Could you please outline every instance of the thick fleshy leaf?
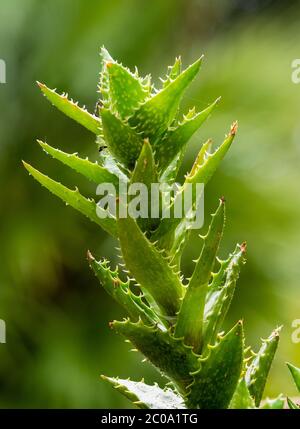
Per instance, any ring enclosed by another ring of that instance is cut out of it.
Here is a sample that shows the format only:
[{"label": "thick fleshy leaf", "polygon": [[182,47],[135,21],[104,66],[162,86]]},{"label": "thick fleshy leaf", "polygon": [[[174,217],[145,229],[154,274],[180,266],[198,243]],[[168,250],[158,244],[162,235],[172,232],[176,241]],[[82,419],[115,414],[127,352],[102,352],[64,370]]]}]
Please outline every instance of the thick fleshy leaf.
[{"label": "thick fleshy leaf", "polygon": [[300,406],[299,406],[292,400],[288,397],[287,398],[287,402],[290,410],[291,409],[295,409],[299,410],[300,408]]},{"label": "thick fleshy leaf", "polygon": [[[206,303],[211,309],[213,305],[208,305],[210,301],[215,304],[216,299],[215,294],[216,292],[220,292],[225,282],[227,271],[226,271],[228,267],[234,256],[235,252],[234,252],[226,259],[228,260],[218,260],[219,264],[219,270],[215,273],[212,274],[212,280],[209,286],[206,299]],[[239,247],[238,245],[235,250],[236,252],[239,248]]]},{"label": "thick fleshy leaf", "polygon": [[142,322],[134,323],[127,321],[122,322],[114,321],[111,325],[117,332],[129,339],[138,350],[145,355],[148,360],[174,382],[178,388],[183,392],[187,385],[192,382],[191,372],[196,371],[199,367],[198,356],[195,355],[190,348],[184,345],[182,341],[173,337],[169,332],[163,331],[155,327],[145,326]]},{"label": "thick fleshy leaf", "polygon": [[99,106],[104,106],[102,107],[109,108],[110,106],[110,101],[109,82],[108,71],[106,65],[107,63],[111,63],[115,61],[114,60],[111,56],[110,54],[104,46],[102,46],[100,50],[101,66],[101,70],[99,78],[98,91],[100,94],[100,99]]},{"label": "thick fleshy leaf", "polygon": [[112,174],[118,177],[121,182],[126,183],[129,181],[129,171],[126,169],[119,163],[116,160],[112,155],[106,146],[100,145],[99,140],[96,142],[99,147],[99,164],[108,171]]},{"label": "thick fleshy leaf", "polygon": [[165,184],[172,185],[175,181],[178,174],[179,169],[183,161],[185,152],[184,150],[181,150],[177,155],[171,162],[161,175],[160,178],[160,182]]},{"label": "thick fleshy leaf", "polygon": [[131,169],[134,167],[135,162],[138,158],[143,144],[143,140],[141,136],[125,122],[124,122],[107,109],[101,108],[101,114],[104,137],[110,151],[115,157],[119,161],[127,167]]},{"label": "thick fleshy leaf", "polygon": [[166,259],[145,236],[133,218],[125,213],[126,216],[117,218],[118,230],[118,234],[120,241],[122,253],[127,268],[141,286],[143,291],[145,291],[153,298],[163,314],[174,317],[179,309],[180,303],[184,290],[179,277],[173,270]]},{"label": "thick fleshy leaf", "polygon": [[244,376],[239,382],[233,396],[232,400],[231,400],[229,408],[234,409],[252,409],[256,408],[255,405],[253,398],[251,396],[249,391]]},{"label": "thick fleshy leaf", "polygon": [[211,154],[207,154],[207,156],[203,158],[203,151],[200,151],[199,157],[198,155],[196,162],[193,167],[190,174],[186,178],[186,183],[202,183],[207,184],[210,179],[218,167],[228,151],[235,137],[237,130],[237,123],[234,123],[231,127],[230,131],[228,135],[225,139],[223,143],[219,146],[215,152]]},{"label": "thick fleshy leaf", "polygon": [[[131,177],[130,185],[138,184],[137,186],[145,185],[147,190],[147,194],[145,197],[144,205],[147,201],[147,207],[145,207],[145,213],[141,213],[141,217],[136,220],[143,231],[150,231],[155,229],[158,225],[160,213],[159,209],[161,200],[160,193],[157,191],[157,217],[155,218],[153,213],[154,205],[154,189],[152,189],[152,184],[158,184],[158,177],[155,163],[151,146],[147,139],[143,142],[143,146]],[[144,195],[139,191],[134,199],[136,199],[137,205],[144,197]]]},{"label": "thick fleshy leaf", "polygon": [[[207,154],[206,150],[210,143],[208,141],[204,148],[202,147],[197,158],[195,163],[192,168],[190,173],[187,176],[184,184],[178,193],[171,207],[170,212],[173,212],[172,208],[178,204],[177,198],[182,200],[182,194],[184,195],[186,188],[191,185],[193,186],[193,200],[191,210],[196,203],[195,187],[196,183],[205,185],[207,184],[218,167],[229,149],[234,139],[237,129],[237,125],[235,122],[232,126],[229,134],[219,148],[213,154]],[[170,249],[174,242],[174,237],[176,229],[182,220],[178,218],[171,217],[163,219],[153,237],[154,239],[159,240],[159,247],[166,249]]]},{"label": "thick fleshy leaf", "polygon": [[142,150],[141,151],[134,170],[132,174],[131,183],[144,183],[149,190],[152,183],[157,183],[158,179],[154,158],[151,146],[148,140],[146,138],[143,142]]},{"label": "thick fleshy leaf", "polygon": [[145,323],[155,324],[161,324],[161,323],[157,316],[143,300],[143,297],[133,294],[130,288],[130,280],[124,282],[119,278],[118,269],[112,271],[109,266],[108,261],[104,260],[98,262],[88,251],[88,259],[90,266],[94,272],[100,283],[107,293],[115,299],[128,313],[132,319],[137,321],[140,317]]},{"label": "thick fleshy leaf", "polygon": [[106,231],[115,237],[117,232],[116,221],[111,217],[104,217],[102,218],[97,215],[97,208],[96,204],[94,200],[88,199],[83,196],[79,193],[78,189],[72,190],[69,189],[60,183],[55,181],[37,170],[27,163],[23,162],[24,166],[28,170],[29,174],[33,176],[40,184],[46,188],[52,193],[64,201],[68,205],[74,208],[83,214],[91,220],[100,226]]},{"label": "thick fleshy leaf", "polygon": [[39,87],[48,100],[59,110],[69,117],[74,120],[87,129],[97,135],[101,133],[101,122],[98,117],[90,113],[84,108],[79,107],[78,104],[73,101],[68,99],[67,95],[63,94],[63,95],[58,94],[55,90],[50,89],[45,85],[38,82]]},{"label": "thick fleshy leaf", "polygon": [[285,400],[283,396],[281,395],[277,396],[279,397],[273,399],[271,398],[267,398],[264,400],[264,404],[259,408],[261,409],[283,409],[285,404]]},{"label": "thick fleshy leaf", "polygon": [[145,101],[135,112],[129,119],[130,125],[137,128],[137,131],[142,133],[144,137],[149,139],[152,145],[166,130],[176,115],[179,104],[184,92],[198,72],[201,64],[201,58],[185,70],[174,80],[167,86],[152,97]]},{"label": "thick fleshy leaf", "polygon": [[211,221],[207,235],[204,238],[204,242],[201,254],[196,263],[194,271],[190,280],[179,312],[175,329],[175,336],[180,337],[184,337],[184,342],[189,345],[193,346],[196,353],[201,353],[203,341],[203,322],[205,302],[207,290],[212,271],[222,235],[225,221],[225,203],[222,199],[218,208]]},{"label": "thick fleshy leaf", "polygon": [[180,151],[184,149],[189,140],[192,136],[200,127],[210,115],[219,101],[219,98],[216,101],[204,110],[196,114],[187,115],[179,125],[169,130],[161,140],[155,146],[155,157],[159,165],[159,170],[164,171]]},{"label": "thick fleshy leaf", "polygon": [[287,363],[287,365],[292,375],[294,381],[299,392],[300,392],[300,368],[298,368],[293,365],[289,363]]},{"label": "thick fleshy leaf", "polygon": [[256,406],[258,407],[260,403],[262,397],[266,382],[274,357],[278,345],[280,328],[273,331],[269,338],[265,340],[263,340],[261,348],[255,356],[247,369],[245,377],[248,388],[251,394],[255,401]]},{"label": "thick fleshy leaf", "polygon": [[77,156],[77,154],[69,154],[57,149],[52,147],[46,143],[39,141],[38,142],[43,149],[43,150],[54,158],[60,161],[84,176],[89,180],[97,184],[104,183],[111,183],[118,187],[119,183],[118,177],[111,173],[103,167],[96,163],[91,162],[87,159],[83,159]]},{"label": "thick fleshy leaf", "polygon": [[[189,238],[191,230],[191,221],[192,217],[188,211],[180,221],[174,232],[171,229],[169,236],[165,235],[159,243],[160,247],[164,247],[168,249],[170,245],[171,247],[169,252],[172,258],[172,262],[180,269],[180,264],[182,253]],[[211,141],[207,141],[202,147],[198,158],[201,154],[204,160],[209,151],[211,145]],[[182,160],[181,157],[183,153],[181,150],[180,157],[176,166],[175,165],[175,170],[177,169]],[[175,180],[175,176],[177,171],[174,171],[174,176],[170,178]],[[164,173],[163,177],[166,175]]]},{"label": "thick fleshy leaf", "polygon": [[[232,301],[235,291],[241,267],[245,260],[244,258],[246,250],[246,246],[245,243],[236,248],[235,252],[230,256],[229,260],[223,263],[219,272],[208,289],[208,292],[205,305],[204,320],[204,334],[203,347],[205,348],[210,344],[214,344],[217,338],[217,334],[220,332],[223,323]],[[224,285],[222,284],[224,275],[226,279]],[[219,289],[217,284],[221,287]]]},{"label": "thick fleshy leaf", "polygon": [[106,65],[108,76],[109,87],[110,107],[111,110],[116,112],[124,119],[133,114],[134,110],[145,100],[149,93],[149,86],[148,88],[143,84],[143,80],[135,74],[131,73],[129,69],[116,62],[107,62]]},{"label": "thick fleshy leaf", "polygon": [[161,80],[163,83],[163,88],[167,87],[168,85],[180,75],[182,66],[181,57],[177,57],[175,60],[174,64],[172,66],[168,66],[168,72],[165,80],[161,79]]},{"label": "thick fleshy leaf", "polygon": [[190,387],[190,391],[187,398],[187,404],[189,408],[212,409],[224,409],[228,407],[235,391],[241,375],[243,360],[243,351],[244,343],[242,322],[238,322],[236,326],[223,337],[220,338],[219,342],[215,345],[210,347],[210,352],[208,356],[201,360],[200,370],[193,376],[193,382]]},{"label": "thick fleshy leaf", "polygon": [[116,389],[125,396],[139,408],[144,409],[184,409],[186,408],[181,397],[170,388],[162,389],[156,384],[152,385],[148,385],[143,382],[134,382],[134,381],[102,376],[103,379],[109,383]]}]

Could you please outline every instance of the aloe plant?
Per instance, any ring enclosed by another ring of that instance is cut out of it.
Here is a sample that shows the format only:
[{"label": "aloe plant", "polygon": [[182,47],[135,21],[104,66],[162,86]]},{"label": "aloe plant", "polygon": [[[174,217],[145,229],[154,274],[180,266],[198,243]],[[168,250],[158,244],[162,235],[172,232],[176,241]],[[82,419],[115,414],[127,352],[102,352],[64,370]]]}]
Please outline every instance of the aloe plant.
[{"label": "aloe plant", "polygon": [[[208,183],[232,144],[237,131],[237,123],[233,123],[223,143],[212,152],[210,140],[202,145],[195,162],[176,195],[168,202],[160,195],[163,204],[169,205],[170,217],[159,216],[153,219],[100,215],[95,201],[83,196],[78,189],[72,190],[46,176],[28,164],[24,164],[29,173],[47,189],[94,222],[119,241],[124,267],[111,268],[106,258],[98,261],[88,252],[89,264],[103,287],[123,308],[127,316],[123,321],[114,321],[110,323],[112,329],[123,336],[155,366],[168,381],[164,388],[135,381],[103,376],[104,379],[141,408],[283,408],[283,397],[261,402],[266,381],[277,346],[279,329],[275,330],[256,353],[245,345],[243,322],[239,320],[229,331],[224,332],[224,322],[234,295],[241,267],[245,261],[246,243],[238,244],[226,260],[220,260],[217,256],[225,224],[225,199],[221,198],[203,240],[201,251],[190,278],[185,278],[181,265],[181,256],[190,235],[189,216],[193,215],[199,201],[193,192],[190,212],[181,218],[174,215],[174,206],[189,184]],[[66,94],[60,95],[39,82],[39,87],[50,102],[65,114],[95,134],[100,158],[96,163],[75,154],[68,154],[39,141],[43,150],[51,156],[84,176],[95,184],[110,183],[118,189],[123,184],[144,183],[150,191],[151,184],[157,182],[170,187],[174,184],[189,140],[218,105],[219,99],[215,100],[205,109],[199,112],[193,108],[181,117],[179,113],[180,102],[186,89],[198,73],[202,62],[202,57],[182,72],[180,57],[168,69],[159,89],[154,87],[150,76],[140,77],[136,69],[134,73],[115,60],[103,47],[101,53],[102,66],[98,88],[100,95],[96,114],[92,114],[72,101]],[[120,202],[120,194],[117,198],[117,207]]]}]

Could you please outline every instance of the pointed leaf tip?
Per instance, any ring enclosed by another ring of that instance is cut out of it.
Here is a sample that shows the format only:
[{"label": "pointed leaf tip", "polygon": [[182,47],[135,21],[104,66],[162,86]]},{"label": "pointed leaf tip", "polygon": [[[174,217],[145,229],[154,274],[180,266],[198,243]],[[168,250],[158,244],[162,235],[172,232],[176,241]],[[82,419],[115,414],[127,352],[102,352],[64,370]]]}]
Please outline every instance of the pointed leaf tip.
[{"label": "pointed leaf tip", "polygon": [[167,129],[172,122],[176,114],[182,97],[186,89],[198,73],[201,63],[201,58],[188,67],[165,87],[143,103],[140,106],[129,119],[129,124],[134,127],[146,137],[148,137],[153,145]]},{"label": "pointed leaf tip", "polygon": [[58,93],[54,90],[49,88],[44,84],[38,83],[38,85],[42,92],[49,101],[59,110],[66,115],[93,133],[99,135],[101,131],[101,124],[99,118],[94,115],[90,113],[84,108],[79,107],[79,105],[72,100],[68,99],[67,95],[62,95]]},{"label": "pointed leaf tip", "polygon": [[231,125],[230,134],[231,136],[235,136],[237,132],[238,128],[238,122],[236,121]]},{"label": "pointed leaf tip", "polygon": [[298,368],[290,363],[287,362],[287,365],[292,375],[294,381],[299,392],[300,392],[300,368]]},{"label": "pointed leaf tip", "polygon": [[255,405],[259,406],[264,390],[267,378],[277,349],[279,338],[277,329],[271,333],[268,339],[262,341],[262,345],[260,349],[247,369],[245,376],[246,381],[250,392],[255,401]]},{"label": "pointed leaf tip", "polygon": [[189,407],[193,408],[208,409],[223,409],[228,407],[238,384],[241,374],[243,359],[244,338],[243,331],[242,321],[240,321],[224,336],[220,337],[219,341],[215,346],[210,348],[209,355],[205,358],[200,360],[201,364],[200,369],[194,376],[194,381],[190,387],[190,392],[187,398]]},{"label": "pointed leaf tip", "polygon": [[223,232],[225,220],[225,205],[220,203],[212,218],[207,234],[205,237],[203,247],[185,294],[179,313],[175,330],[176,336],[180,337],[184,337],[186,344],[193,346],[195,351],[200,354],[202,350],[203,342],[203,328],[205,303],[209,282]]},{"label": "pointed leaf tip", "polygon": [[52,193],[62,200],[68,205],[74,208],[81,213],[100,226],[109,233],[114,236],[116,236],[116,222],[114,218],[110,217],[99,217],[97,213],[97,207],[95,201],[87,198],[80,194],[76,187],[74,191],[70,189],[58,182],[52,179],[30,165],[25,162],[23,162],[24,167],[26,168],[30,175],[32,175],[42,186],[46,188]]},{"label": "pointed leaf tip", "polygon": [[95,261],[95,259],[91,252],[89,251],[91,250],[87,250],[87,259],[90,263],[91,262]]}]

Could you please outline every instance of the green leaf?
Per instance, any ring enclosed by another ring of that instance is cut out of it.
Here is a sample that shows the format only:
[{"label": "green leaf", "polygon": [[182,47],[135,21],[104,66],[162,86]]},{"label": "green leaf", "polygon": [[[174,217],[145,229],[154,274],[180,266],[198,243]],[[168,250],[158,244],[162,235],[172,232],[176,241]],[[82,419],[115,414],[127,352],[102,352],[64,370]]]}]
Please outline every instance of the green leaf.
[{"label": "green leaf", "polygon": [[117,176],[122,183],[128,183],[129,179],[128,177],[129,175],[129,171],[119,164],[111,154],[107,148],[100,145],[99,140],[96,142],[99,147],[99,164],[113,175]]},{"label": "green leaf", "polygon": [[88,258],[89,264],[105,291],[117,301],[128,313],[132,319],[137,321],[140,317],[145,323],[158,324],[162,324],[150,307],[142,300],[143,296],[138,296],[132,293],[130,289],[130,280],[124,282],[119,278],[118,269],[112,271],[109,266],[108,261],[104,260],[98,262],[88,251]]},{"label": "green leaf", "polygon": [[[209,287],[206,299],[204,315],[204,333],[203,350],[210,344],[214,344],[231,304],[234,295],[241,266],[244,262],[244,257],[246,250],[246,244],[244,243],[240,246],[238,246],[228,260],[222,263],[219,273],[214,278],[212,283]],[[223,284],[224,274],[226,278],[224,285]]]},{"label": "green leaf", "polygon": [[52,193],[64,201],[68,205],[74,208],[83,214],[91,220],[100,226],[107,232],[115,237],[117,232],[115,219],[108,217],[102,218],[98,217],[96,211],[97,207],[95,201],[90,199],[86,198],[79,193],[78,189],[72,190],[57,182],[45,175],[40,172],[27,163],[23,162],[24,166],[28,170],[29,174],[33,176],[40,184],[48,189]]},{"label": "green leaf", "polygon": [[260,403],[262,397],[266,382],[274,357],[278,345],[280,328],[274,330],[268,339],[262,341],[262,345],[260,349],[252,361],[247,369],[245,377],[248,388],[251,394],[255,401],[256,406],[258,407]]},{"label": "green leaf", "polygon": [[239,382],[237,387],[234,393],[232,400],[231,400],[229,408],[234,409],[252,409],[256,408],[255,405],[253,398],[251,396],[249,391],[244,376]]},{"label": "green leaf", "polygon": [[287,397],[287,402],[290,409],[295,409],[299,410],[300,407],[296,404],[291,399]]},{"label": "green leaf", "polygon": [[119,181],[118,177],[111,173],[103,167],[86,159],[83,159],[77,156],[77,154],[69,154],[57,149],[52,147],[46,143],[38,140],[38,142],[45,152],[81,174],[89,180],[97,184],[104,183],[111,183],[118,187],[119,185]]},{"label": "green leaf", "polygon": [[116,378],[103,376],[101,377],[121,393],[125,396],[139,408],[144,409],[185,409],[185,406],[181,397],[178,395],[170,388],[162,389],[156,384],[152,386],[146,384],[142,381],[138,382]]},{"label": "green leaf", "polygon": [[104,137],[110,151],[115,157],[119,161],[129,168],[132,169],[140,153],[143,144],[143,140],[140,135],[138,135],[136,131],[127,124],[117,117],[107,109],[101,108],[101,114]]},{"label": "green leaf", "polygon": [[[212,154],[207,154],[207,149],[210,145],[210,141],[207,142],[204,147],[202,147],[194,164],[181,189],[178,193],[170,209],[171,213],[173,212],[173,208],[178,204],[178,199],[182,199],[182,194],[184,195],[186,188],[192,184],[194,193],[195,193],[194,185],[202,183],[205,186],[217,169],[230,147],[234,139],[237,129],[237,122],[232,125],[229,134],[219,148]],[[153,240],[159,240],[159,247],[163,248],[167,250],[171,248],[174,242],[174,238],[176,229],[182,220],[179,218],[170,217],[162,220],[159,227],[153,235]],[[193,196],[193,206],[197,203],[195,194]]]},{"label": "green leaf", "polygon": [[101,133],[101,123],[98,117],[90,113],[84,108],[79,107],[78,104],[68,99],[67,95],[61,95],[50,89],[45,85],[41,83],[37,82],[41,90],[46,97],[56,108],[62,112],[67,116],[74,120],[87,129],[93,133],[97,135]]},{"label": "green leaf", "polygon": [[182,149],[163,172],[160,177],[160,182],[165,184],[169,184],[170,185],[174,183],[178,174],[179,169],[183,161],[185,151],[183,150]]},{"label": "green leaf", "polygon": [[158,179],[154,158],[151,146],[148,139],[144,139],[142,148],[134,170],[132,174],[131,183],[144,183],[149,190],[152,183],[157,183]]},{"label": "green leaf", "polygon": [[[216,292],[220,292],[225,282],[227,271],[227,269],[235,254],[239,249],[240,247],[241,246],[237,245],[235,250],[226,260],[222,260],[218,259],[219,265],[219,269],[216,273],[212,273],[212,280],[209,286],[206,299],[206,305],[210,308],[212,308],[214,303],[216,302]],[[211,301],[212,305],[209,305]]]},{"label": "green leaf", "polygon": [[200,360],[201,363],[200,370],[194,374],[194,380],[190,387],[190,391],[187,397],[187,404],[189,408],[212,409],[224,409],[228,407],[235,391],[241,374],[243,359],[243,347],[244,343],[242,322],[238,322],[236,326],[223,337],[220,337],[219,343],[210,347],[210,354],[205,358]]},{"label": "green leaf", "polygon": [[[191,219],[188,212],[180,221],[180,223],[176,227],[175,232],[171,229],[170,233],[164,236],[159,242],[159,247],[167,249],[171,246],[171,248],[169,252],[172,257],[172,261],[180,270],[180,264],[182,253],[189,238],[191,230]],[[181,151],[179,155],[179,158],[173,172],[168,179],[172,182],[174,181],[178,170],[178,165],[182,162],[182,158],[183,152]],[[207,141],[202,147],[200,153],[198,156],[202,155],[203,159],[208,152],[212,141]],[[164,173],[162,177],[165,178],[165,173]],[[171,166],[174,161],[172,161]]]},{"label": "green leaf", "polygon": [[264,404],[259,408],[261,409],[283,409],[284,407],[285,401],[283,396],[281,395],[277,396],[279,397],[273,399],[267,398],[264,400]]},{"label": "green leaf", "polygon": [[287,365],[292,375],[294,381],[299,392],[300,392],[300,368],[298,368],[293,365],[289,363],[287,363]]},{"label": "green leaf", "polygon": [[[157,214],[158,216],[156,219],[152,215],[154,204],[151,197],[152,193],[152,189],[151,184],[158,184],[158,177],[151,146],[148,140],[145,138],[141,152],[137,161],[130,181],[130,185],[137,184],[142,184],[147,187],[148,199],[147,198],[148,204],[147,217],[143,218],[141,217],[137,219],[137,222],[143,231],[149,231],[154,230],[157,226],[159,221],[159,209]],[[161,201],[160,194],[157,203],[157,209]],[[136,198],[141,199],[142,195],[135,197]]]},{"label": "green leaf", "polygon": [[129,119],[130,126],[136,127],[138,132],[142,132],[144,137],[149,139],[152,144],[165,132],[173,120],[184,92],[198,72],[201,64],[201,58],[185,70],[174,80],[166,87],[164,88],[152,97],[146,100],[135,112]]},{"label": "green leaf", "polygon": [[165,80],[161,79],[161,80],[163,84],[163,88],[165,88],[180,75],[182,66],[181,57],[177,57],[175,60],[174,64],[172,66],[168,66],[168,72]]},{"label": "green leaf", "polygon": [[148,360],[173,382],[182,393],[187,385],[191,384],[192,378],[190,373],[197,370],[199,367],[198,356],[195,355],[189,347],[185,346],[180,339],[175,339],[169,332],[161,330],[155,327],[144,326],[142,322],[134,323],[127,321],[122,322],[114,321],[111,326],[118,333],[129,339],[138,350],[145,355]]},{"label": "green leaf", "polygon": [[219,166],[229,149],[233,141],[236,134],[237,128],[237,123],[234,123],[231,127],[231,129],[228,135],[225,139],[223,143],[219,146],[215,152],[211,154],[207,154],[207,148],[210,144],[210,140],[206,143],[207,147],[202,147],[189,175],[186,177],[185,184],[194,183],[202,183],[206,185]]},{"label": "green leaf", "polygon": [[224,200],[220,200],[219,206],[216,212],[212,217],[208,232],[204,238],[204,242],[201,254],[196,263],[194,271],[188,285],[179,313],[175,330],[175,336],[180,337],[184,337],[184,342],[189,345],[193,346],[196,353],[200,353],[202,348],[203,338],[203,320],[206,295],[209,281],[211,277],[212,270],[223,232],[225,220],[225,205]]},{"label": "green leaf", "polygon": [[106,65],[108,63],[114,62],[114,60],[104,46],[102,46],[100,51],[101,65],[101,70],[99,78],[98,91],[100,94],[101,99],[100,100],[100,105],[106,107],[104,108],[109,108],[110,104],[110,100],[109,81],[108,73]]},{"label": "green leaf", "polygon": [[125,217],[120,217],[117,219],[118,229],[118,234],[120,241],[123,258],[127,268],[141,286],[143,291],[148,292],[153,298],[159,307],[163,314],[174,317],[177,313],[184,290],[178,275],[170,266],[167,260],[144,235],[134,219],[125,213]]},{"label": "green leaf", "polygon": [[159,165],[159,170],[162,171],[166,169],[171,162],[176,156],[180,151],[184,149],[189,140],[192,136],[206,120],[219,102],[220,98],[217,99],[217,100],[204,110],[196,114],[191,115],[187,115],[181,123],[177,127],[171,128],[159,142],[155,146],[155,157]]},{"label": "green leaf", "polygon": [[131,73],[129,69],[116,62],[107,62],[106,65],[108,76],[109,86],[110,108],[111,111],[115,111],[124,119],[133,114],[134,110],[143,102],[148,95],[149,89],[143,83],[142,79],[135,74]]}]

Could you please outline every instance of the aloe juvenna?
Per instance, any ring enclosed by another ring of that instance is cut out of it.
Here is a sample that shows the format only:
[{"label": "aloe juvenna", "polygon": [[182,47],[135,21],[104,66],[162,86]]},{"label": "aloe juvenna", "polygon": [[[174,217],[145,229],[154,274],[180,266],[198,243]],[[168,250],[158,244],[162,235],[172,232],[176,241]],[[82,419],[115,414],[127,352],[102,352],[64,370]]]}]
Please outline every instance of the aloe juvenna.
[{"label": "aloe juvenna", "polygon": [[[102,376],[140,408],[260,408],[265,384],[278,343],[278,330],[274,331],[263,343],[257,354],[246,348],[242,321],[237,322],[228,332],[223,332],[223,324],[234,294],[241,267],[245,260],[246,244],[237,245],[226,260],[218,260],[217,255],[225,224],[225,199],[221,199],[213,215],[191,278],[186,280],[181,270],[181,256],[189,237],[190,229],[186,218],[134,219],[130,217],[103,217],[96,214],[96,202],[81,195],[78,189],[72,190],[46,176],[28,164],[23,163],[30,174],[46,188],[118,239],[128,278],[125,282],[118,268],[112,269],[106,259],[98,261],[88,252],[89,264],[103,287],[124,309],[129,316],[124,321],[112,321],[110,326],[134,345],[169,381],[165,388],[134,381]],[[96,143],[101,147],[99,162],[92,162],[75,154],[68,154],[39,141],[45,152],[95,183],[144,183],[149,189],[151,184],[158,181],[169,186],[174,184],[188,141],[217,106],[219,98],[199,113],[193,108],[180,118],[178,111],[183,94],[200,69],[202,57],[182,72],[180,58],[170,67],[158,90],[152,85],[150,76],[140,77],[137,71],[133,73],[110,56],[106,49],[101,49],[102,68],[99,83],[99,112],[92,114],[67,97],[39,83],[40,88],[48,100],[65,114],[96,135]],[[187,184],[208,183],[233,142],[238,128],[234,122],[224,141],[214,152],[210,151],[211,141],[203,144],[192,168],[178,192],[183,192]],[[263,408],[283,408],[283,398],[265,401]]]}]

